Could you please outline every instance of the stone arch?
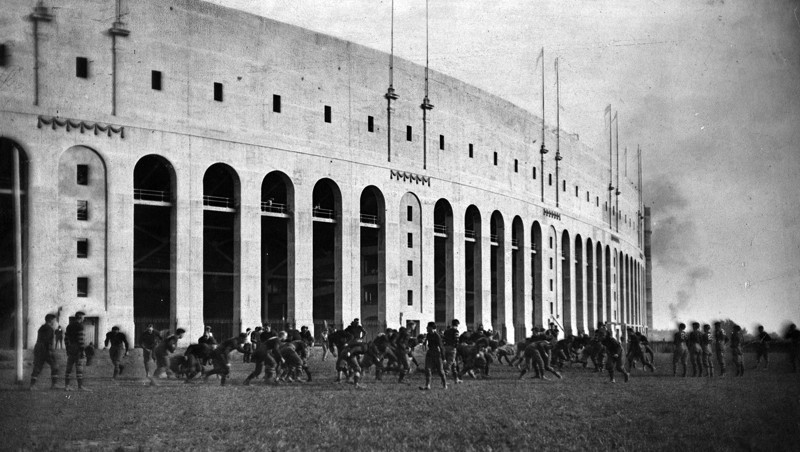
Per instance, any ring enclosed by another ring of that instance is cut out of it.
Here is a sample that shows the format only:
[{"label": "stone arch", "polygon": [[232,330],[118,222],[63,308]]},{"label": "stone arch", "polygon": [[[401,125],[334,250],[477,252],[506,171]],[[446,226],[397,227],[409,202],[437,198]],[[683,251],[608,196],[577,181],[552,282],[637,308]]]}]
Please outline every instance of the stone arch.
[{"label": "stone arch", "polygon": [[526,334],[525,301],[525,275],[524,277],[526,246],[525,233],[522,220],[520,216],[515,216],[512,221],[511,236],[511,292],[512,322],[514,329],[514,338],[515,342],[524,340]]},{"label": "stone arch", "polygon": [[343,321],[342,316],[342,283],[342,229],[341,225],[342,213],[342,197],[340,188],[334,181],[328,178],[322,178],[314,185],[312,196],[313,246],[313,300],[312,315],[316,329],[326,322],[330,325],[342,325]]},{"label": "stone arch", "polygon": [[442,198],[437,201],[434,206],[434,216],[433,220],[434,236],[434,321],[441,325],[446,325],[448,321],[454,318],[454,301],[453,297],[454,287],[454,260],[453,237],[453,209],[449,202]]},{"label": "stone arch", "polygon": [[295,189],[291,178],[284,173],[276,170],[265,175],[261,185],[260,210],[261,222],[261,307],[260,312],[262,323],[267,323],[282,329],[286,319],[296,320],[295,303],[295,237],[294,233]]},{"label": "stone arch", "polygon": [[542,240],[542,230],[539,221],[534,221],[531,227],[531,267],[532,289],[532,314],[531,323],[535,326],[544,326],[544,317],[543,282],[543,256],[544,252]]},{"label": "stone arch", "polygon": [[572,279],[572,260],[570,236],[568,230],[563,230],[562,235],[561,246],[562,276],[561,280],[562,310],[561,320],[565,335],[573,334],[573,328],[572,319],[573,315],[572,308],[572,296],[571,292],[573,280]]},{"label": "stone arch", "polygon": [[379,333],[385,330],[387,321],[386,314],[386,256],[385,237],[386,233],[385,202],[383,194],[377,187],[370,185],[363,189],[360,198],[359,222],[360,232],[360,286],[361,290],[360,309],[360,318],[370,337],[374,337]]},{"label": "stone arch", "polygon": [[490,266],[491,276],[490,280],[491,296],[491,321],[492,329],[501,332],[501,336],[504,336],[505,322],[505,244],[505,228],[502,214],[498,211],[494,211],[491,216],[490,221],[490,245],[491,249]]},{"label": "stone arch", "polygon": [[481,252],[482,234],[480,210],[473,204],[466,209],[464,222],[465,232],[465,323],[475,328],[481,323],[482,315],[482,265]]}]

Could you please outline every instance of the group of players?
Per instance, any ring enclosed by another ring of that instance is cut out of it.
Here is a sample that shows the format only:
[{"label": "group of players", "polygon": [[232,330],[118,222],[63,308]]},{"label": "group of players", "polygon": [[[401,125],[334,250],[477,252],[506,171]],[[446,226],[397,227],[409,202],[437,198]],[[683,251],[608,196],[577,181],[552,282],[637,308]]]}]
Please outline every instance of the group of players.
[{"label": "group of players", "polygon": [[[426,334],[415,335],[404,327],[387,330],[368,342],[360,320],[356,319],[344,330],[326,330],[322,335],[323,362],[329,351],[336,359],[337,383],[348,381],[361,388],[364,373],[374,366],[377,380],[389,371],[397,374],[399,383],[405,384],[412,362],[419,371],[423,368],[415,361],[413,351],[420,344],[425,351],[425,384],[419,389],[430,390],[432,376],[436,374],[446,390],[448,375],[456,385],[466,376],[488,377],[491,363],[495,361],[518,367],[520,380],[531,370],[536,378],[547,379],[546,371],[560,379],[564,364],[579,363],[586,367],[591,363],[596,373],[606,368],[611,382],[615,382],[615,372],[621,373],[627,383],[632,368],[639,362],[645,369],[655,370],[653,353],[645,336],[628,328],[627,350],[603,323],[599,323],[592,336],[581,334],[560,339],[557,326],[551,323],[549,328],[534,327],[531,336],[516,344],[502,342],[497,333],[483,330],[459,332],[459,321],[455,320],[440,334],[434,322],[428,322]],[[150,385],[156,386],[160,374],[181,378],[188,383],[200,375],[204,380],[218,374],[221,385],[225,385],[230,373],[230,355],[235,349],[244,355],[244,361],[256,364],[254,369],[243,383],[247,386],[263,372],[266,383],[311,381],[312,377],[307,362],[314,340],[307,328],[273,332],[267,324],[218,343],[208,326],[197,343],[189,346],[182,355],[173,355],[185,332],[182,328],[164,338],[149,325],[138,340],[143,350],[145,372]],[[686,324],[680,324],[673,338],[673,375],[678,375],[678,364],[683,366],[682,376],[687,376],[687,359],[691,362],[693,376],[714,376],[713,355],[719,364],[720,375],[725,376],[725,351],[730,348],[738,377],[744,374],[743,352],[744,340],[740,326],[735,326],[729,337],[717,321],[712,332],[710,325],[692,324],[692,331],[686,333]],[[65,390],[72,390],[71,375],[74,367],[78,390],[84,390],[83,361],[91,363],[94,347],[84,344],[83,312],[77,312],[66,329],[64,337],[67,355]],[[55,315],[49,313],[38,331],[30,387],[33,388],[45,363],[51,367],[51,388],[57,387],[58,367],[55,352],[55,332],[59,325]],[[114,326],[106,336],[104,344],[109,350],[114,380],[125,371],[123,360],[129,353],[129,344],[124,333]],[[763,360],[768,367],[770,336],[760,326],[756,338],[757,368]],[[800,332],[792,324],[785,337],[790,341],[792,366],[796,372],[800,361]],[[156,362],[155,370],[150,373],[152,360]]]}]

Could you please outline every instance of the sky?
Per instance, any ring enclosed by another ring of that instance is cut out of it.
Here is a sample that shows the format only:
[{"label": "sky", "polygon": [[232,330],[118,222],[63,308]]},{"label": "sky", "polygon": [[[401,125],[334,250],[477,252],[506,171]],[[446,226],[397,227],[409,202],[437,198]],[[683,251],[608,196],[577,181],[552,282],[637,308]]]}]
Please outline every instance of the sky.
[{"label": "sky", "polygon": [[[581,141],[603,153],[607,148],[606,104],[619,112],[619,148],[629,147],[629,172],[636,166],[634,149],[642,147],[644,200],[652,211],[653,296],[655,329],[672,328],[676,321],[708,321],[729,317],[751,331],[760,323],[769,331],[778,331],[789,321],[800,324],[800,110],[800,0],[708,0],[532,1],[430,0],[429,7],[430,67],[508,100],[540,116],[541,68],[534,63],[541,47],[545,49],[546,118],[555,118],[553,58],[559,58],[562,129],[581,136]],[[391,0],[211,0],[216,3],[342,38],[386,52],[390,50]],[[425,61],[425,0],[396,0],[395,5],[395,54],[422,65]]]}]

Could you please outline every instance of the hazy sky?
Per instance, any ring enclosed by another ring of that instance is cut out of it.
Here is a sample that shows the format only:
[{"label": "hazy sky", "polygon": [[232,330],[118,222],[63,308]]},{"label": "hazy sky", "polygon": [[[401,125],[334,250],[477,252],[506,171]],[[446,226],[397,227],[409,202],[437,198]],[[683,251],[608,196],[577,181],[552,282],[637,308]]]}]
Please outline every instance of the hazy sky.
[{"label": "hazy sky", "polygon": [[[533,65],[540,48],[544,45],[548,119],[555,116],[553,58],[559,56],[563,129],[580,135],[583,142],[603,153],[608,149],[603,112],[609,102],[620,115],[620,149],[630,148],[629,176],[634,174],[633,150],[640,144],[643,150],[644,196],[653,213],[653,291],[655,328],[669,328],[675,319],[706,321],[728,316],[750,330],[759,322],[776,331],[785,319],[800,324],[800,50],[800,1],[708,1],[674,0],[577,1],[563,0],[535,1],[430,0],[430,67],[496,94],[540,115],[540,69]],[[332,35],[388,52],[391,2],[374,0],[211,0],[217,3]],[[424,65],[425,57],[425,0],[395,0],[395,54]]]}]

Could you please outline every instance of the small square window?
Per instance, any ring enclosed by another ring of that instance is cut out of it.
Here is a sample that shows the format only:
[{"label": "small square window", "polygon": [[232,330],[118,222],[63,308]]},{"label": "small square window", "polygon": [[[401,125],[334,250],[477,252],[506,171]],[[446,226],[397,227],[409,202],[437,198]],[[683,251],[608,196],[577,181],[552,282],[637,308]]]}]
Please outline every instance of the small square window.
[{"label": "small square window", "polygon": [[469,158],[473,158],[474,154],[473,153],[473,145],[471,142],[469,145]]},{"label": "small square window", "polygon": [[78,277],[77,280],[77,297],[87,297],[88,295],[88,282],[89,282],[87,277]]},{"label": "small square window", "polygon": [[77,200],[77,220],[82,221],[88,221],[88,200]]},{"label": "small square window", "polygon": [[77,164],[77,174],[76,183],[79,185],[88,185],[89,166],[84,164]]},{"label": "small square window", "polygon": [[493,162],[496,167],[498,163],[498,157],[497,152],[494,152],[493,155]]},{"label": "small square window", "polygon": [[214,100],[220,102],[224,101],[223,100],[223,84],[221,83],[215,82],[214,85]]},{"label": "small square window", "polygon": [[413,290],[408,290],[407,293],[407,304],[408,306],[412,306],[413,304]]},{"label": "small square window", "polygon": [[515,159],[514,162],[514,172],[517,173],[518,171],[518,159]]},{"label": "small square window", "polygon": [[412,140],[412,126],[408,125],[407,124],[406,131],[406,137],[407,141],[411,142]]},{"label": "small square window", "polygon": [[564,179],[562,182],[562,192],[565,192],[566,190],[566,182]]},{"label": "small square window", "polygon": [[549,267],[552,271],[553,267],[553,259],[551,256],[549,259]]},{"label": "small square window", "polygon": [[600,196],[596,197],[596,206],[599,207],[599,197]]},{"label": "small square window", "polygon": [[413,221],[413,206],[407,206],[407,221]]},{"label": "small square window", "polygon": [[374,120],[373,116],[368,116],[368,132],[374,132]]},{"label": "small square window", "polygon": [[409,248],[413,248],[413,233],[407,233],[407,247]]},{"label": "small square window", "polygon": [[575,196],[578,197],[579,195],[579,188],[576,184],[575,189]]},{"label": "small square window", "polygon": [[[553,279],[549,279],[549,283],[550,291],[553,291]],[[552,303],[551,305],[551,311],[552,309]]]},{"label": "small square window", "polygon": [[160,91],[162,88],[162,75],[161,71],[158,71],[155,70],[151,71],[151,89]]},{"label": "small square window", "polygon": [[88,78],[88,59],[85,57],[76,57],[76,77],[83,78]]},{"label": "small square window", "polygon": [[552,186],[552,173],[549,173],[548,176],[548,185],[551,186]]},{"label": "small square window", "polygon": [[272,111],[276,113],[280,113],[281,111],[281,96],[279,95],[273,94],[273,100],[272,104],[273,106]]},{"label": "small square window", "polygon": [[445,139],[443,135],[440,135],[439,138],[439,148],[440,150],[444,150],[445,148]]},{"label": "small square window", "polygon": [[408,260],[407,263],[407,275],[409,276],[413,276],[413,262],[412,260]]},{"label": "small square window", "polygon": [[331,107],[326,105],[324,108],[324,122],[327,123],[331,123],[332,111]]},{"label": "small square window", "polygon": [[553,236],[549,237],[549,248],[552,249],[553,247],[553,237],[551,237]]},{"label": "small square window", "polygon": [[537,175],[537,172],[536,167],[533,167],[532,169],[532,173],[533,179],[536,179]]},{"label": "small square window", "polygon": [[590,202],[590,195],[588,190],[586,193],[586,201],[589,202]]},{"label": "small square window", "polygon": [[86,238],[79,238],[77,241],[77,258],[87,258],[88,256],[88,239]]}]

